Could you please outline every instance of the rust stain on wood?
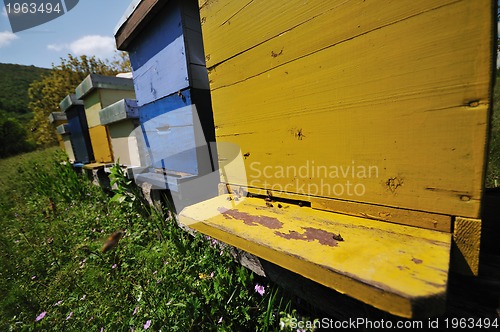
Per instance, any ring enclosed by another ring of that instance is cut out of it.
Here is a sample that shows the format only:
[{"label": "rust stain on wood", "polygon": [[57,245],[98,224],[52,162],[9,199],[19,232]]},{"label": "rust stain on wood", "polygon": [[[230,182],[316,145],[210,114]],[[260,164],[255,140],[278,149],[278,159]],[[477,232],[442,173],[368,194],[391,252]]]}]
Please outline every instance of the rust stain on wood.
[{"label": "rust stain on wood", "polygon": [[283,227],[283,223],[276,218],[264,216],[254,216],[247,213],[234,210],[227,210],[220,208],[217,210],[227,219],[235,220],[239,220],[243,221],[245,225],[252,226],[262,225],[263,226],[270,229],[279,229]]},{"label": "rust stain on wood", "polygon": [[339,241],[334,238],[340,235],[319,229],[308,227],[302,227],[306,231],[302,234],[295,231],[291,231],[287,234],[280,232],[276,231],[275,234],[281,237],[286,239],[303,240],[309,242],[316,240],[318,240],[320,244],[335,247],[337,246]]}]

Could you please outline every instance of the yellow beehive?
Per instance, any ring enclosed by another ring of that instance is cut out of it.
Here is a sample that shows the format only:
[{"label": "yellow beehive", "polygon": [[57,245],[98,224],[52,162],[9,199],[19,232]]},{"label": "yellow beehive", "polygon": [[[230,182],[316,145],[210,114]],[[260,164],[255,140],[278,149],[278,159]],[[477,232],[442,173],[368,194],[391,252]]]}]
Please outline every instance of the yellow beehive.
[{"label": "yellow beehive", "polygon": [[[199,6],[212,99],[222,185],[230,189],[262,196],[234,201],[225,195],[186,208],[180,215],[181,222],[378,308],[406,317],[432,316],[444,312],[452,238],[458,248],[457,253],[466,272],[477,274],[481,223],[480,216],[488,132],[492,78],[494,67],[494,2],[490,0],[466,1],[281,1],[239,1],[223,2],[200,0]],[[240,157],[242,168],[231,172],[235,157]],[[281,199],[292,199],[295,204],[285,203]]]},{"label": "yellow beehive", "polygon": [[91,142],[94,154],[95,161],[98,163],[111,163],[114,161],[110,137],[106,127],[101,124],[99,116],[100,110],[124,98],[135,98],[135,95],[132,80],[127,78],[104,76],[103,75],[89,74],[76,89],[75,93],[77,98],[83,100],[84,104]]}]

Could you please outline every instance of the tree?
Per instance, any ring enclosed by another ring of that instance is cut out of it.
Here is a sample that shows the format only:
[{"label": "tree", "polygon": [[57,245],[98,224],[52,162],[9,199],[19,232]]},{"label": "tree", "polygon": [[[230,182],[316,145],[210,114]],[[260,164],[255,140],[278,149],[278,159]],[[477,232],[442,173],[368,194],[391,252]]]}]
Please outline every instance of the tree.
[{"label": "tree", "polygon": [[36,144],[39,146],[45,146],[54,144],[57,142],[54,129],[47,120],[50,113],[60,111],[59,105],[62,99],[71,93],[74,93],[75,89],[82,81],[90,73],[113,76],[120,72],[130,71],[130,64],[126,53],[122,52],[112,63],[108,60],[103,61],[95,58],[83,55],[79,57],[75,57],[69,54],[67,59],[61,58],[61,63],[57,66],[52,65],[53,69],[39,80],[32,83],[28,91],[30,102],[28,106],[34,112],[34,118],[30,124]]},{"label": "tree", "polygon": [[34,147],[32,143],[31,143],[26,140],[27,136],[26,130],[23,127],[18,121],[12,118],[0,118],[0,158],[11,156],[19,153],[31,151]]}]

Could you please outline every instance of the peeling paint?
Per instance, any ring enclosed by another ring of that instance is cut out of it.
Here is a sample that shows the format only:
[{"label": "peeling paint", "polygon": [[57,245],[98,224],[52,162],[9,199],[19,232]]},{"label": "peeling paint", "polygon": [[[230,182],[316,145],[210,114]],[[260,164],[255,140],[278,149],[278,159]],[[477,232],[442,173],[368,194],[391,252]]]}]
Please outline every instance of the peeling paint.
[{"label": "peeling paint", "polygon": [[264,216],[254,216],[247,213],[241,212],[234,210],[226,210],[222,208],[217,209],[226,219],[233,220],[239,220],[243,221],[245,225],[252,226],[262,225],[263,226],[270,229],[279,229],[283,227],[283,223],[276,218]]},{"label": "peeling paint", "polygon": [[276,235],[286,239],[303,240],[310,242],[315,241],[313,240],[318,240],[320,244],[335,247],[338,245],[338,241],[334,238],[339,235],[334,233],[329,232],[319,229],[308,227],[302,227],[306,231],[302,234],[295,231],[291,231],[287,234],[280,232],[275,232]]}]

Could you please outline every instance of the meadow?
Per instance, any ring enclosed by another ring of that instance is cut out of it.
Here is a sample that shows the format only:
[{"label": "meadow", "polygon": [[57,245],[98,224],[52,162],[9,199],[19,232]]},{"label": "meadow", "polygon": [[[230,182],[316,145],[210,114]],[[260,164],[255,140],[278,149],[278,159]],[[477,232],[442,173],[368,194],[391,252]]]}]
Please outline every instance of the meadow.
[{"label": "meadow", "polygon": [[[179,229],[168,211],[151,208],[118,168],[113,169],[112,179],[116,184],[114,191],[106,191],[94,185],[85,177],[76,173],[57,147],[0,160],[0,247],[0,331],[7,331],[191,331],[268,331],[287,330],[290,319],[299,319],[292,296],[236,263],[226,248],[215,240],[199,235],[193,236]],[[119,229],[125,234],[114,249],[103,253],[101,248],[108,236]]]}]

